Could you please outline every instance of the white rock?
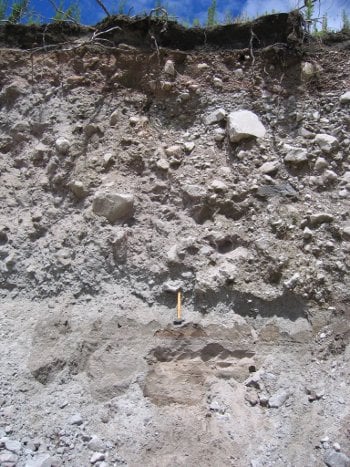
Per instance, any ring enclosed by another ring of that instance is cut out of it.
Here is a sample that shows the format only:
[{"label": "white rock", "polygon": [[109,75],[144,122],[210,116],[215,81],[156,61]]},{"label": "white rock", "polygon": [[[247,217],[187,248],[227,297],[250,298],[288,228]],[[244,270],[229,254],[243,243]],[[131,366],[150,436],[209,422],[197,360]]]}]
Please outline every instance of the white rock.
[{"label": "white rock", "polygon": [[295,147],[288,144],[284,144],[283,147],[287,154],[284,159],[287,163],[297,164],[301,164],[307,161],[308,157],[307,150],[303,148]]},{"label": "white rock", "polygon": [[167,292],[170,292],[175,293],[182,289],[183,289],[183,282],[179,280],[175,280],[177,281],[167,281],[167,282],[163,284],[163,290]]},{"label": "white rock", "polygon": [[280,390],[268,399],[268,406],[271,408],[279,408],[286,402],[289,397],[289,393],[284,390]]},{"label": "white rock", "polygon": [[21,443],[15,440],[10,440],[10,439],[5,441],[5,448],[9,451],[16,453],[19,453],[21,450]]},{"label": "white rock", "polygon": [[293,276],[288,279],[289,280],[284,281],[284,286],[289,289],[293,289],[297,284],[298,283],[300,278],[300,274],[299,273],[295,273]]},{"label": "white rock", "polygon": [[345,92],[341,97],[340,95],[340,102],[343,104],[349,104],[350,102],[350,91]]},{"label": "white rock", "polygon": [[195,144],[192,142],[185,142],[184,144],[184,148],[186,153],[189,154],[192,152],[195,147]]},{"label": "white rock", "polygon": [[26,462],[25,467],[50,467],[58,465],[60,465],[60,463],[57,459],[52,457],[47,453],[42,453],[44,454],[40,454]]},{"label": "white rock", "polygon": [[105,454],[104,454],[100,452],[97,452],[93,453],[90,459],[90,463],[93,464],[94,464],[100,461],[104,461],[105,459]]},{"label": "white rock", "polygon": [[64,155],[68,154],[70,148],[70,144],[69,140],[64,137],[59,137],[55,142],[55,147],[59,154]]},{"label": "white rock", "polygon": [[197,69],[200,70],[204,70],[210,68],[208,64],[204,63],[201,63],[197,65]]},{"label": "white rock", "polygon": [[113,191],[105,190],[96,192],[93,200],[93,204],[92,208],[94,213],[99,216],[107,218],[109,222],[113,223],[119,219],[132,217],[134,208],[134,196],[131,194],[117,193]]},{"label": "white rock", "polygon": [[205,117],[204,122],[206,125],[210,125],[216,123],[218,123],[222,121],[226,118],[227,113],[226,112],[223,108],[218,108],[220,109],[215,110]]},{"label": "white rock", "polygon": [[314,141],[316,142],[323,152],[329,153],[337,149],[338,147],[338,142],[336,138],[330,135],[326,134],[317,134]]},{"label": "white rock", "polygon": [[164,66],[164,73],[168,74],[169,75],[174,76],[176,73],[174,62],[171,60],[167,60]]},{"label": "white rock", "polygon": [[264,126],[259,119],[257,115],[250,111],[246,110],[241,110],[232,112],[228,115],[227,120],[227,130],[230,141],[235,143],[245,139],[253,137],[257,138],[261,138],[265,136],[266,130]]}]

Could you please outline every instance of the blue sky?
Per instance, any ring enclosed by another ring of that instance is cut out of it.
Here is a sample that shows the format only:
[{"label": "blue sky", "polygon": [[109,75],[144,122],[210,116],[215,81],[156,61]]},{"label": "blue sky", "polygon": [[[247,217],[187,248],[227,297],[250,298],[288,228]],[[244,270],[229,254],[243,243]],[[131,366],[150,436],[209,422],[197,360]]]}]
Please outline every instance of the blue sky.
[{"label": "blue sky", "polygon": [[[217,6],[218,20],[222,22],[227,12],[235,17],[240,15],[244,16],[255,17],[266,12],[285,12],[302,5],[304,0],[217,0]],[[162,0],[169,14],[176,17],[181,21],[185,21],[191,24],[195,18],[198,18],[203,25],[206,21],[208,8],[211,4],[211,0]],[[350,0],[320,0],[316,3],[315,10],[315,16],[321,17],[327,14],[329,28],[338,29],[341,25],[341,16],[343,9],[347,12],[350,18]],[[155,4],[155,0],[102,0],[109,11],[116,12],[120,6],[124,5],[125,12],[132,8],[131,13],[133,15],[151,11]],[[63,0],[66,6],[75,1],[79,4],[81,12],[81,22],[84,24],[95,24],[105,16],[103,11],[98,5],[96,0]],[[55,14],[49,0],[31,0],[32,9],[39,12],[47,20]],[[60,0],[53,0],[56,4],[60,4]]]}]

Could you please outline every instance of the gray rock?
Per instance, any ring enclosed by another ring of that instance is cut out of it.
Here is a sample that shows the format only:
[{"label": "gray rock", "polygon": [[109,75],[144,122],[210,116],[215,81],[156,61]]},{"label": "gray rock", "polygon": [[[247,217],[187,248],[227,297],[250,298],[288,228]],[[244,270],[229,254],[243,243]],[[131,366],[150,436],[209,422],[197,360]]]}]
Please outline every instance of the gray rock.
[{"label": "gray rock", "polygon": [[119,117],[119,112],[120,111],[116,110],[111,114],[110,119],[110,124],[111,126],[115,126],[117,124]]},{"label": "gray rock", "polygon": [[69,140],[64,137],[59,137],[55,142],[55,146],[58,153],[62,155],[67,155],[69,151],[70,147],[70,143]]},{"label": "gray rock", "polygon": [[348,225],[346,225],[342,227],[342,235],[343,239],[349,241],[350,239],[350,224]]},{"label": "gray rock", "polygon": [[103,191],[96,192],[93,200],[93,204],[92,208],[94,213],[99,216],[107,218],[109,222],[114,223],[119,219],[128,218],[132,217],[134,209],[134,199],[133,195],[129,194],[125,194],[117,193],[110,191],[105,190]]},{"label": "gray rock", "polygon": [[316,227],[322,224],[323,223],[330,223],[334,221],[334,216],[328,213],[320,212],[321,213],[312,214],[310,217],[310,222],[311,226]]},{"label": "gray rock", "polygon": [[268,399],[268,406],[271,408],[279,408],[286,402],[289,397],[290,394],[286,391],[284,390],[280,390]]},{"label": "gray rock", "polygon": [[330,135],[326,134],[317,134],[314,141],[317,143],[321,150],[325,152],[325,153],[329,153],[337,149],[338,147],[338,140],[334,137]]},{"label": "gray rock", "polygon": [[77,413],[72,416],[69,421],[70,425],[75,425],[79,426],[82,425],[83,421],[81,414]]},{"label": "gray rock", "polygon": [[18,456],[11,452],[5,451],[0,453],[0,466],[9,467],[15,466],[18,458]]},{"label": "gray rock", "polygon": [[91,440],[89,441],[88,446],[88,447],[90,450],[99,452],[100,451],[104,451],[106,447],[105,444],[98,436],[94,435],[93,435]]},{"label": "gray rock", "polygon": [[248,139],[253,137],[257,138],[261,138],[265,136],[266,130],[264,126],[259,119],[257,115],[250,111],[246,110],[240,110],[238,111],[232,112],[228,115],[227,120],[227,130],[228,136],[231,142],[236,143],[242,141],[240,140]]},{"label": "gray rock", "polygon": [[278,161],[271,161],[263,164],[259,169],[260,172],[264,174],[272,175],[276,173],[278,170],[280,165]]},{"label": "gray rock", "polygon": [[174,76],[176,73],[174,62],[171,60],[167,60],[164,66],[164,70],[163,68],[164,73],[168,74],[169,75]]},{"label": "gray rock", "polygon": [[88,195],[88,191],[83,183],[84,182],[82,182],[78,180],[73,180],[73,181],[69,183],[69,187],[72,192],[78,199],[82,199]]},{"label": "gray rock", "polygon": [[326,169],[327,169],[329,165],[327,161],[327,160],[322,157],[318,157],[315,163],[314,167],[317,172],[321,172]]},{"label": "gray rock", "polygon": [[210,125],[221,122],[222,121],[226,118],[227,113],[226,112],[223,108],[218,108],[220,109],[215,110],[205,117],[204,122],[206,125]]},{"label": "gray rock", "polygon": [[345,104],[349,104],[350,102],[350,91],[345,92],[343,95],[340,96],[340,103]]},{"label": "gray rock", "polygon": [[298,192],[288,183],[283,183],[278,185],[264,185],[258,188],[256,192],[256,196],[260,198],[264,198],[264,199],[272,197],[279,196],[290,198],[298,198]]},{"label": "gray rock", "polygon": [[338,452],[335,450],[330,450],[332,451],[327,451],[324,457],[324,461],[327,466],[330,467],[350,467],[350,458],[346,455],[344,453]]},{"label": "gray rock", "polygon": [[284,159],[287,163],[295,164],[296,165],[305,163],[308,159],[308,154],[306,149],[302,148],[294,147],[288,144],[284,144],[283,148],[287,153],[287,154]]}]

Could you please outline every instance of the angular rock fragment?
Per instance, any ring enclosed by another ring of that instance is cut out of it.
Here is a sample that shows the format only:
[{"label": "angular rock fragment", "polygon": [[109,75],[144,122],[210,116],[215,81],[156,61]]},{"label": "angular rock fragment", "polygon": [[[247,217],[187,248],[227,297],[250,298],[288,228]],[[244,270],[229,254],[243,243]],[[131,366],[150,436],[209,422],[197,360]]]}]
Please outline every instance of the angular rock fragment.
[{"label": "angular rock fragment", "polygon": [[107,218],[109,222],[114,223],[119,219],[132,217],[134,208],[134,198],[132,194],[116,193],[113,191],[100,191],[95,194],[93,201],[93,204],[92,208],[94,213],[99,216]]},{"label": "angular rock fragment", "polygon": [[288,144],[284,144],[284,149],[287,153],[287,154],[284,159],[287,163],[295,164],[296,165],[305,163],[308,159],[308,154],[306,149],[302,148],[294,147]]},{"label": "angular rock fragment", "polygon": [[220,109],[215,110],[205,117],[204,121],[206,125],[211,125],[217,123],[218,123],[224,120],[227,114],[225,110],[222,108],[218,108]]},{"label": "angular rock fragment", "polygon": [[326,453],[324,458],[325,464],[329,467],[350,467],[350,459],[348,456],[341,452],[337,452],[336,450],[332,450],[327,452]]},{"label": "angular rock fragment", "polygon": [[337,149],[338,147],[338,140],[334,137],[330,135],[326,134],[317,134],[314,141],[317,143],[321,150],[325,152],[325,153],[329,153]]},{"label": "angular rock fragment", "polygon": [[228,115],[227,120],[227,131],[230,141],[234,143],[240,142],[242,140],[252,138],[260,138],[264,137],[266,133],[266,129],[259,119],[257,115],[250,111],[246,110],[241,110],[232,112]]},{"label": "angular rock fragment", "polygon": [[340,96],[340,103],[345,104],[349,104],[350,102],[350,91],[345,92],[343,95]]},{"label": "angular rock fragment", "polygon": [[279,408],[286,402],[289,397],[290,394],[286,391],[285,390],[281,390],[279,391],[269,398],[268,402],[268,406],[271,408]]}]

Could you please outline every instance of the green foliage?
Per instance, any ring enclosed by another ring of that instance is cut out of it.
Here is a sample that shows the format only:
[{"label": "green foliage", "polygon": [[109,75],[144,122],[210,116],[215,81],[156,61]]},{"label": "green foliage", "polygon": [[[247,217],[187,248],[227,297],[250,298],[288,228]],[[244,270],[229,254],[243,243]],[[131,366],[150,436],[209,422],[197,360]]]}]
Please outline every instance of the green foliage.
[{"label": "green foliage", "polygon": [[64,8],[64,0],[60,0],[60,2],[54,16],[53,17],[53,22],[61,22],[69,20],[72,20],[78,23],[79,23],[80,19],[80,8],[77,2],[72,3],[65,11]]},{"label": "green foliage", "polygon": [[192,25],[193,27],[197,27],[200,28],[201,26],[200,20],[198,18],[194,18],[193,21]]},{"label": "green foliage", "polygon": [[342,30],[345,31],[349,32],[350,30],[350,21],[349,16],[344,8],[342,11]]},{"label": "green foliage", "polygon": [[117,7],[117,11],[116,9],[117,14],[121,15],[126,13],[127,0],[118,0]]},{"label": "green foliage", "polygon": [[6,17],[7,3],[7,1],[5,0],[0,0],[0,20],[4,20]]},{"label": "green foliage", "polygon": [[322,34],[326,34],[328,31],[328,21],[327,14],[325,14],[322,19],[322,23],[321,32]]},{"label": "green foliage", "polygon": [[217,23],[217,0],[212,0],[211,3],[211,4],[208,9],[207,15],[207,27],[214,27]]},{"label": "green foliage", "polygon": [[305,18],[308,22],[309,21],[312,19],[314,11],[314,5],[313,0],[305,0],[305,8],[306,6],[305,14]]},{"label": "green foliage", "polygon": [[29,5],[29,1],[31,0],[18,0],[17,2],[13,3],[11,11],[9,16],[8,19],[9,22],[15,24],[20,22],[26,14],[28,11]]},{"label": "green foliage", "polygon": [[224,24],[228,25],[229,24],[233,24],[235,20],[234,16],[231,11],[232,10],[226,10],[224,14]]}]

